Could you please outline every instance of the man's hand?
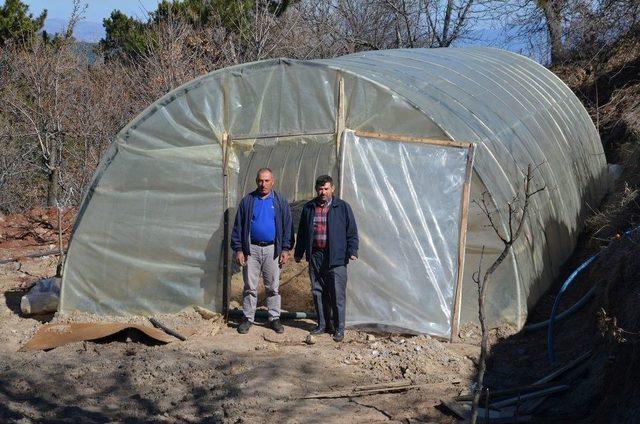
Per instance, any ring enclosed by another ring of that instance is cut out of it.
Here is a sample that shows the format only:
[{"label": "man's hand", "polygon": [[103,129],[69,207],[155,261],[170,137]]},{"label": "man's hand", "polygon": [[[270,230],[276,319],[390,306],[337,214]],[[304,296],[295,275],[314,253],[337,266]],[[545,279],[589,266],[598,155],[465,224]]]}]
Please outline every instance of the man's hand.
[{"label": "man's hand", "polygon": [[236,251],[236,262],[239,266],[244,267],[246,264],[246,259],[244,254],[242,251],[238,251],[237,253]]},{"label": "man's hand", "polygon": [[351,255],[350,258],[350,260],[354,261],[357,260],[357,256],[353,255]]},{"label": "man's hand", "polygon": [[286,264],[288,262],[289,258],[289,252],[287,251],[282,251],[279,257],[279,265],[282,266]]}]

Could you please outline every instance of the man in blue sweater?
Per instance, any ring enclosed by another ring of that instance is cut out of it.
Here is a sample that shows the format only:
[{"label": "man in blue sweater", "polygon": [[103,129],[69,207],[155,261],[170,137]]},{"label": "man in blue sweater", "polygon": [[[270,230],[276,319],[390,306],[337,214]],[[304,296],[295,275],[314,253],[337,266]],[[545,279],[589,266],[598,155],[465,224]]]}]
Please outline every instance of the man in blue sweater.
[{"label": "man in blue sweater", "polygon": [[299,263],[305,253],[308,262],[314,303],[318,318],[318,325],[310,334],[333,333],[333,339],[339,343],[344,337],[346,306],[347,263],[357,259],[359,241],[356,223],[351,207],[347,202],[333,196],[335,189],[332,178],[326,174],[317,178],[315,185],[317,197],[305,204],[301,215],[294,258]]},{"label": "man in blue sweater", "polygon": [[280,268],[288,261],[289,253],[293,246],[293,226],[289,204],[285,197],[273,190],[274,180],[272,171],[265,167],[258,171],[256,178],[257,189],[242,198],[238,207],[231,238],[231,247],[235,254],[235,261],[242,267],[244,284],[243,297],[243,307],[244,319],[236,331],[245,335],[253,324],[257,305],[257,288],[260,275],[262,274],[266,295],[266,304],[268,308],[270,327],[278,333],[283,333],[284,329],[280,322],[281,297],[279,293],[279,284]]}]

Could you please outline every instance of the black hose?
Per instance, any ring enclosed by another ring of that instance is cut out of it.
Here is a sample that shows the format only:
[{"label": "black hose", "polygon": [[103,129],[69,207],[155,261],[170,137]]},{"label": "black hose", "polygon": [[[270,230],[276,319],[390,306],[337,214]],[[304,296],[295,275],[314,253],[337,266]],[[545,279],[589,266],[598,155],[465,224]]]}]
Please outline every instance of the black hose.
[{"label": "black hose", "polygon": [[[317,319],[317,316],[315,312],[282,312],[280,315],[280,319]],[[228,316],[236,318],[240,318],[244,317],[244,312],[240,309],[233,309],[228,311]],[[269,318],[268,311],[259,310],[255,312],[255,317],[260,319]]]}]

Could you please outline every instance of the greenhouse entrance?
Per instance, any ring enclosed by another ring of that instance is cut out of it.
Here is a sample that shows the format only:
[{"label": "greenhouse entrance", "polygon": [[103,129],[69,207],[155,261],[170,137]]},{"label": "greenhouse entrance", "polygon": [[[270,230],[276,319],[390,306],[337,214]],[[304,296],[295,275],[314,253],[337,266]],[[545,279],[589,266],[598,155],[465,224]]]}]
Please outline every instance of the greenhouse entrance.
[{"label": "greenhouse entrance", "polygon": [[[260,167],[272,168],[276,181],[276,189],[286,195],[291,202],[296,231],[302,204],[315,195],[313,188],[315,177],[323,173],[332,175],[338,187],[337,194],[351,205],[358,224],[360,239],[359,259],[349,265],[349,281],[347,289],[347,325],[376,326],[389,330],[426,333],[449,339],[458,325],[470,181],[474,146],[467,143],[347,130],[336,147],[335,134],[317,134],[288,137],[265,137],[230,141],[229,180],[230,197],[240,198],[254,188],[254,176]],[[313,311],[307,267],[305,262],[285,266],[280,280],[283,310],[299,312]],[[228,252],[226,264],[230,271],[227,283],[230,308],[241,308],[243,283],[240,271],[231,261],[233,252]],[[231,231],[235,214],[234,201],[228,210],[227,232]]]}]

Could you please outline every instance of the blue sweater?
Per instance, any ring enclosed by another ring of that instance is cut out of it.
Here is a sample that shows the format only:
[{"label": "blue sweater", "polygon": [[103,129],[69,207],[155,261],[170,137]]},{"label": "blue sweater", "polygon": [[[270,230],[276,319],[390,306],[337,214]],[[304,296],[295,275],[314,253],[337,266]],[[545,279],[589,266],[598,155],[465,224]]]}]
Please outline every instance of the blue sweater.
[{"label": "blue sweater", "polygon": [[[292,249],[294,244],[294,232],[292,219],[289,204],[286,198],[273,190],[273,198],[276,218],[275,222],[276,234],[274,244],[274,258],[279,256],[282,251]],[[233,228],[231,235],[231,247],[234,252],[242,251],[247,257],[250,253],[250,230],[253,212],[254,196],[255,191],[244,196],[238,207]]]}]

